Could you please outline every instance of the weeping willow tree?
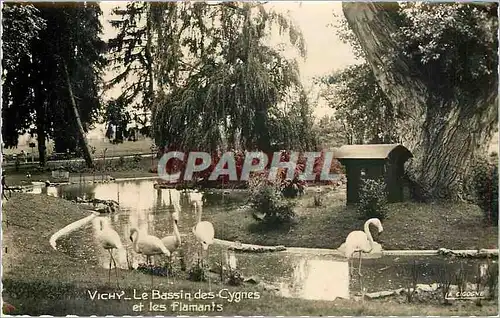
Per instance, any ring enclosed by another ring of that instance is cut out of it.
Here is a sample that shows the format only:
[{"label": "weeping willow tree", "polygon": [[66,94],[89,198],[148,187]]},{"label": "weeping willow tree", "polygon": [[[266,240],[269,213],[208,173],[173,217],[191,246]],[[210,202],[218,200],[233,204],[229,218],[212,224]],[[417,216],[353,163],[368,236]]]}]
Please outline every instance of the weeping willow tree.
[{"label": "weeping willow tree", "polygon": [[498,123],[498,38],[498,5],[494,3],[477,4],[469,3],[410,3],[404,4],[368,3],[343,3],[344,15],[378,83],[394,107],[402,114],[399,135],[414,155],[408,169],[415,197],[419,199],[444,199],[457,198],[463,181],[475,157],[484,153]]},{"label": "weeping willow tree", "polygon": [[[265,43],[272,31],[278,31],[282,36],[286,34],[288,47],[294,48],[301,56],[305,57],[305,44],[300,31],[284,16],[265,9],[263,4],[225,2],[217,5],[202,3],[165,3],[154,7],[151,16],[153,28],[158,31],[155,71],[159,91],[153,107],[153,135],[158,145],[187,150],[214,151],[223,148],[234,148],[257,149],[268,152],[284,144],[298,148],[311,147],[314,143],[308,135],[311,130],[310,110],[301,85],[297,61],[284,58],[283,52],[287,47],[275,48]],[[289,100],[300,113],[292,117],[290,111],[279,111]],[[300,131],[300,136],[293,135]]]}]

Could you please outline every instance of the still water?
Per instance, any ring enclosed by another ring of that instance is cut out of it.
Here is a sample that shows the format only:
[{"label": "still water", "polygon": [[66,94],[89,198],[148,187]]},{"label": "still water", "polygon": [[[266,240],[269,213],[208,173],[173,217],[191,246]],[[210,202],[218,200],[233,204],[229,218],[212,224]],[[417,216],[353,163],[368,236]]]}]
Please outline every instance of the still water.
[{"label": "still water", "polygon": [[[96,235],[100,228],[100,220],[107,222],[118,232],[125,249],[113,252],[119,268],[127,269],[130,265],[135,268],[141,263],[145,263],[145,257],[134,253],[129,237],[130,229],[134,227],[161,238],[168,235],[172,235],[173,229],[171,214],[174,204],[178,204],[181,208],[178,225],[183,243],[179,251],[174,254],[174,270],[180,268],[180,254],[188,266],[196,259],[198,248],[191,230],[197,219],[195,210],[189,199],[196,195],[191,192],[172,189],[154,189],[154,181],[143,180],[98,184],[69,185],[58,187],[34,187],[33,193],[56,196],[70,200],[95,198],[119,201],[120,211],[110,216],[101,216],[94,219],[92,225],[78,230],[61,240],[58,244],[63,252],[87,262],[97,262],[104,268],[109,268],[109,254],[97,244]],[[360,290],[356,260],[354,274],[350,276],[349,265],[343,257],[280,252],[259,254],[245,253],[236,253],[233,262],[244,277],[256,276],[257,280],[270,283],[277,287],[281,296],[317,300],[333,300],[337,298],[347,298]],[[405,287],[412,282],[411,276],[418,275],[418,283],[430,284],[442,280],[444,267],[448,273],[454,273],[462,267],[468,274],[467,281],[476,280],[479,266],[485,261],[457,259],[451,260],[440,257],[392,256],[385,256],[379,259],[366,259],[362,263],[363,285],[367,292],[372,292]],[[247,195],[244,191],[203,192],[203,209],[202,220],[213,214],[235,209],[246,203]],[[210,247],[209,265],[224,263],[227,252],[225,247],[215,245]],[[157,262],[163,260],[156,258]]]}]

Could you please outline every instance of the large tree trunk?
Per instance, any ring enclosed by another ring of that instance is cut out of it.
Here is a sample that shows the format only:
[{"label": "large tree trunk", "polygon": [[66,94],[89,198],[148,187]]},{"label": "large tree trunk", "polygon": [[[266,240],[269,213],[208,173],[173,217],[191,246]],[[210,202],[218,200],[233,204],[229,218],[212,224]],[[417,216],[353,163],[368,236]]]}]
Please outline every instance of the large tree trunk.
[{"label": "large tree trunk", "polygon": [[76,123],[78,130],[78,136],[84,157],[88,168],[93,168],[94,166],[91,154],[85,137],[85,133],[74,97],[73,93],[70,79],[66,64],[64,60],[60,63],[62,63],[65,79],[68,90],[69,95]]},{"label": "large tree trunk", "polygon": [[402,138],[404,144],[414,155],[408,166],[408,175],[411,181],[416,199],[445,199],[456,198],[462,182],[474,157],[484,152],[492,136],[493,131],[497,124],[498,109],[496,105],[497,92],[493,89],[488,96],[479,96],[473,103],[460,100],[458,96],[452,101],[446,101],[440,96],[432,95],[424,83],[419,77],[418,67],[401,54],[388,61],[391,52],[401,52],[400,46],[391,35],[398,29],[394,19],[394,10],[397,10],[397,4],[361,2],[343,2],[343,10],[350,27],[354,32],[381,87],[395,107],[401,110],[405,121],[399,125],[401,130],[399,134]]},{"label": "large tree trunk", "polygon": [[42,168],[43,167],[45,166],[47,161],[46,150],[46,134],[42,125],[41,127],[39,123],[37,125],[37,140],[39,155],[39,164]]},{"label": "large tree trunk", "polygon": [[153,65],[152,42],[152,29],[151,4],[148,4],[147,10],[146,33],[147,41],[145,51],[146,61],[147,65],[148,79],[148,90],[145,97],[146,101],[144,112],[144,125],[148,124],[147,123],[147,114],[146,116],[147,111],[151,111],[153,99],[154,99],[154,80]]}]

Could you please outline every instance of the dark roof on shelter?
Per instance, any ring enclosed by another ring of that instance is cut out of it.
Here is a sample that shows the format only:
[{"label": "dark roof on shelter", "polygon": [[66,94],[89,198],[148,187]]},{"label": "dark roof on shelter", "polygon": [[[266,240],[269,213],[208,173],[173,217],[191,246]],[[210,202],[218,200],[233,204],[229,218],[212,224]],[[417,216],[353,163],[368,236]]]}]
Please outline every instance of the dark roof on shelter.
[{"label": "dark roof on shelter", "polygon": [[393,151],[405,153],[408,158],[413,157],[410,151],[405,147],[399,144],[367,144],[363,145],[345,145],[338,148],[334,151],[335,158],[340,159],[387,159]]}]

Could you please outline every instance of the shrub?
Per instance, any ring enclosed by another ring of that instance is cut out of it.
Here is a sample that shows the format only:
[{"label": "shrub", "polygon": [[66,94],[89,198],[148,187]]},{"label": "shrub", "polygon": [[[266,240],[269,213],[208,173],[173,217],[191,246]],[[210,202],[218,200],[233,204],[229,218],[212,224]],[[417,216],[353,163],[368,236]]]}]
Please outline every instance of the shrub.
[{"label": "shrub", "polygon": [[478,161],[473,165],[472,176],[472,183],[474,190],[476,204],[481,208],[487,221],[494,225],[498,224],[498,163],[490,164],[487,160],[483,159]]},{"label": "shrub", "polygon": [[366,218],[375,218],[384,219],[386,215],[387,211],[387,201],[386,186],[383,180],[364,179],[361,183],[360,196],[360,201],[358,204],[358,210],[361,215]]},{"label": "shrub", "polygon": [[142,158],[143,157],[139,154],[135,154],[137,155],[134,155],[133,160],[136,164],[137,163],[141,162]]},{"label": "shrub", "polygon": [[282,195],[286,198],[295,198],[298,196],[303,194],[304,192],[305,185],[305,181],[300,180],[297,178],[292,179],[294,180],[286,179],[281,182],[281,191]]},{"label": "shrub", "polygon": [[280,189],[280,185],[279,181],[269,181],[263,172],[252,176],[249,181],[250,197],[250,202],[253,209],[257,212],[263,215],[262,222],[270,224],[283,224],[293,222],[295,218],[295,214],[293,210],[293,203],[282,196]]}]

